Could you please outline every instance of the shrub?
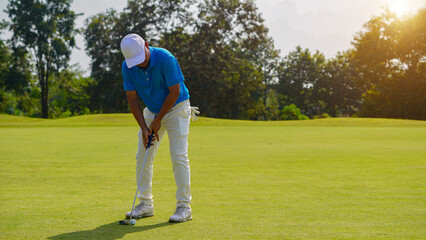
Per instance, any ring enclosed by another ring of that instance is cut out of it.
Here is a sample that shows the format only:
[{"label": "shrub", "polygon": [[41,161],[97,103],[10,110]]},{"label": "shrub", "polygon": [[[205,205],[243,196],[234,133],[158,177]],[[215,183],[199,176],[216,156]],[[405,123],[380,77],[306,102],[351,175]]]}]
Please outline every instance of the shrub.
[{"label": "shrub", "polygon": [[281,119],[286,120],[306,120],[310,118],[305,115],[301,114],[301,110],[294,104],[290,104],[290,105],[284,107],[281,111]]},{"label": "shrub", "polygon": [[331,118],[332,116],[327,113],[322,113],[324,114],[316,115],[313,117],[314,119],[327,118]]}]

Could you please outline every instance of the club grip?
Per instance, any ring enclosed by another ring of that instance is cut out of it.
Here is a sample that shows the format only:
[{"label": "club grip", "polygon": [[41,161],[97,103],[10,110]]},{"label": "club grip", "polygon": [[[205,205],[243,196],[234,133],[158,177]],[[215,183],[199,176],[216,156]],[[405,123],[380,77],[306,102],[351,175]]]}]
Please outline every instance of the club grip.
[{"label": "club grip", "polygon": [[151,135],[148,136],[147,150],[149,148],[150,148],[154,134],[154,131],[152,131]]}]

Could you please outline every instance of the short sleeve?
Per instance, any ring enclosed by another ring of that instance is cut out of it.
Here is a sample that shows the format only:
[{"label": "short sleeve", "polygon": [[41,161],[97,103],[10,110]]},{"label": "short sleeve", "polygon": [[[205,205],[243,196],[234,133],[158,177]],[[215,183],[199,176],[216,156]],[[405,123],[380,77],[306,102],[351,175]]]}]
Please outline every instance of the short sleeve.
[{"label": "short sleeve", "polygon": [[136,90],[136,89],[130,75],[129,70],[127,67],[125,62],[123,62],[122,67],[122,73],[124,89],[126,91],[132,91]]},{"label": "short sleeve", "polygon": [[164,73],[165,80],[167,87],[170,87],[180,83],[184,81],[184,78],[182,72],[178,63],[175,57],[171,56],[165,59],[162,65],[163,75]]}]

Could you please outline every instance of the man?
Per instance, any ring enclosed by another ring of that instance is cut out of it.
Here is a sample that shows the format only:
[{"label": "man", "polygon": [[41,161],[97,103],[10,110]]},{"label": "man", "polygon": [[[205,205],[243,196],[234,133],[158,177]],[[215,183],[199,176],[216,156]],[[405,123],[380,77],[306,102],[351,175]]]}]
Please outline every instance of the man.
[{"label": "man", "polygon": [[[196,109],[190,107],[189,93],[184,83],[184,78],[176,58],[166,49],[151,47],[138,34],[129,34],[121,40],[121,51],[125,58],[122,67],[122,72],[124,87],[129,105],[133,115],[140,127],[138,149],[136,156],[136,179],[138,179],[141,173],[149,135],[153,134],[153,144],[149,149],[148,155],[139,189],[139,196],[140,204],[135,207],[132,218],[153,217],[153,197],[151,193],[153,169],[153,161],[161,141],[167,131],[170,145],[170,152],[177,189],[176,194],[177,204],[175,212],[170,218],[168,222],[184,222],[192,219],[190,180],[190,169],[188,157],[188,143],[189,125],[191,117],[195,117]],[[138,103],[138,95],[147,107],[142,111]],[[125,216],[130,218],[130,211]]]}]

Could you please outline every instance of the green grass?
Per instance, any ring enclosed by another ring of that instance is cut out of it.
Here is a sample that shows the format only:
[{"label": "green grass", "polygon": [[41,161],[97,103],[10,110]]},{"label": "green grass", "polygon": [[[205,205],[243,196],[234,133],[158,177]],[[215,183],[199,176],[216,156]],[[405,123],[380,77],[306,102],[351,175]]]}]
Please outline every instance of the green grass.
[{"label": "green grass", "polygon": [[155,197],[155,217],[138,220],[136,226],[118,226],[117,222],[131,206],[135,189],[135,157],[138,130],[131,114],[110,114],[106,115],[92,115],[54,120],[46,120],[0,115],[0,239],[221,239],[426,239],[426,121],[374,119],[328,119],[280,122],[259,122],[202,118],[190,127],[190,159],[192,175],[193,209],[193,221],[181,224],[168,224],[167,220],[173,212],[175,186],[169,158],[167,137],[162,144],[154,164],[153,193]]}]

